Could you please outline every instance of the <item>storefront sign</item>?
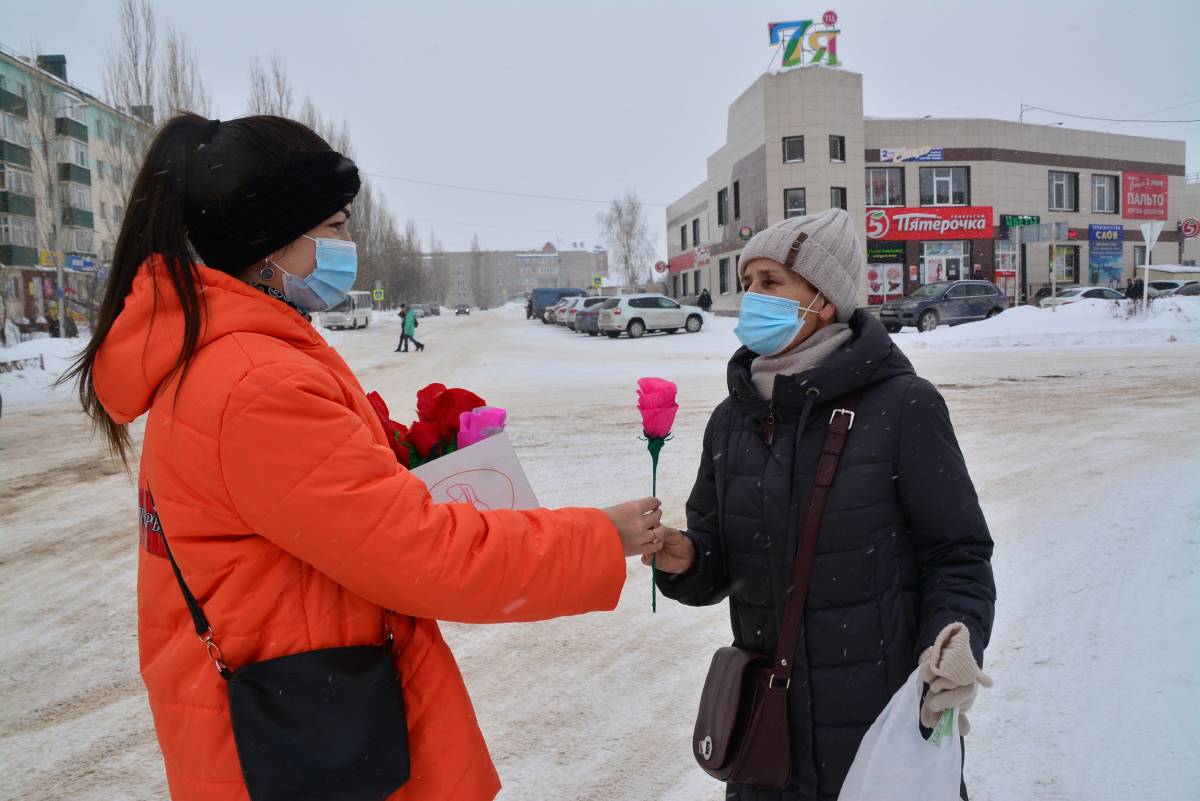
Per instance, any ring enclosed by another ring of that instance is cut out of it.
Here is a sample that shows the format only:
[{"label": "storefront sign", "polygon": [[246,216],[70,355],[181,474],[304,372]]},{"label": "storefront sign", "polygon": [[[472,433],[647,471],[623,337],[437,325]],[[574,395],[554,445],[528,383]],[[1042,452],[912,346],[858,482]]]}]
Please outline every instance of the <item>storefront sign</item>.
[{"label": "storefront sign", "polygon": [[95,270],[96,264],[93,258],[76,255],[67,255],[65,262],[65,266],[68,270],[84,272],[91,272]]},{"label": "storefront sign", "polygon": [[1168,201],[1168,177],[1164,174],[1126,172],[1122,174],[1124,206],[1122,217],[1130,219],[1142,219],[1163,220],[1167,219]]},{"label": "storefront sign", "polygon": [[868,263],[867,268],[868,292],[868,304],[877,305],[889,300],[903,298],[903,263]]},{"label": "storefront sign", "polygon": [[914,282],[918,281],[919,272],[918,271],[918,266],[914,264],[909,265],[909,278],[910,282]]},{"label": "storefront sign", "polygon": [[1009,227],[1040,224],[1040,215],[1019,215],[1005,214],[1000,216],[1000,225],[1004,227]]},{"label": "storefront sign", "polygon": [[[784,45],[781,66],[785,68],[826,63],[830,66],[840,66],[837,57],[837,37],[840,31],[833,27],[837,21],[837,14],[828,10],[823,16],[824,29],[813,29],[813,20],[778,22],[773,22],[768,24],[770,46]],[[805,62],[806,54],[810,58]]]},{"label": "storefront sign", "polygon": [[921,146],[918,147],[880,148],[880,162],[943,161],[943,147]]},{"label": "storefront sign", "polygon": [[867,239],[918,240],[990,239],[994,236],[993,207],[902,208],[871,209],[867,214],[866,231]]},{"label": "storefront sign", "polygon": [[659,273],[664,273],[668,271],[668,266],[667,262],[660,261],[655,264],[655,271]]},{"label": "storefront sign", "polygon": [[1200,221],[1194,218],[1189,218],[1182,221],[1180,228],[1183,238],[1197,238],[1200,234]]},{"label": "storefront sign", "polygon": [[868,262],[882,263],[895,262],[903,263],[905,256],[905,244],[896,242],[868,242],[867,251],[867,258]]},{"label": "storefront sign", "polygon": [[669,263],[669,271],[672,273],[678,273],[692,268],[696,266],[696,250],[688,250],[671,259]]},{"label": "storefront sign", "polygon": [[1116,288],[1121,286],[1124,227],[1120,225],[1094,225],[1089,225],[1089,283]]}]

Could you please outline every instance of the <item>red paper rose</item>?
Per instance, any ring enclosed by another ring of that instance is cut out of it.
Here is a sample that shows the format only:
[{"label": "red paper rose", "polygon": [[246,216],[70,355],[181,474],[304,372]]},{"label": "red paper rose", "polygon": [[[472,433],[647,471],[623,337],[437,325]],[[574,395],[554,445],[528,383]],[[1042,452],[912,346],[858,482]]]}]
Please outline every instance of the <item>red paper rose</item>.
[{"label": "red paper rose", "polygon": [[442,437],[455,440],[459,429],[461,414],[487,405],[483,399],[468,390],[457,388],[444,390],[437,398],[434,407],[431,422],[435,423]]},{"label": "red paper rose", "polygon": [[442,438],[438,426],[431,422],[419,421],[413,423],[408,433],[408,442],[412,444],[421,459],[427,459]]},{"label": "red paper rose", "polygon": [[439,383],[433,383],[420,390],[417,394],[417,404],[418,420],[422,422],[434,422],[435,407],[439,397],[446,391],[446,387]]},{"label": "red paper rose", "polygon": [[408,428],[390,419],[389,410],[379,393],[372,391],[367,397],[373,409],[376,413],[384,430],[390,446],[399,463],[405,467],[409,467],[409,449],[405,442],[408,436]]}]

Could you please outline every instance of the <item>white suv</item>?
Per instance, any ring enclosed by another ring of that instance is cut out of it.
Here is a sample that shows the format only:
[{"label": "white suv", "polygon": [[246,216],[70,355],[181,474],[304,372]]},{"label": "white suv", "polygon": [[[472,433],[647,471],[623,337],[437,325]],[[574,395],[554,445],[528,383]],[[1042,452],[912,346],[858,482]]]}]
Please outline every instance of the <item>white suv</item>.
[{"label": "white suv", "polygon": [[602,304],[599,319],[599,330],[611,338],[618,338],[624,331],[631,338],[638,338],[649,331],[662,331],[673,334],[682,328],[691,333],[699,332],[703,324],[703,313],[699,307],[682,305],[666,296],[658,294],[636,294],[610,298]]}]

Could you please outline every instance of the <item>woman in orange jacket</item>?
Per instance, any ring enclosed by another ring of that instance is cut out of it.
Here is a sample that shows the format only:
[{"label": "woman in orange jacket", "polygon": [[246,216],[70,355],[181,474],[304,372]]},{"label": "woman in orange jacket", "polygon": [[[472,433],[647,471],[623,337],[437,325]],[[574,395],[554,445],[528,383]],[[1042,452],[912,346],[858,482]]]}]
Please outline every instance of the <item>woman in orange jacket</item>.
[{"label": "woman in orange jacket", "polygon": [[225,681],[196,637],[168,552],[211,623],[213,640],[229,669],[317,649],[380,643],[385,618],[392,618],[394,662],[406,709],[411,776],[389,799],[490,800],[500,788],[460,673],[435,620],[486,623],[536,620],[615,608],[626,574],[625,557],[658,551],[663,534],[657,500],[647,499],[610,508],[480,512],[470,505],[433,505],[424,485],[397,464],[378,419],[349,367],[309,324],[308,313],[334,305],[352,285],[356,258],[346,222],[359,185],[357,169],[311,130],[287,119],[259,116],[223,122],[183,114],[166,123],[151,145],[133,188],[112,261],[111,277],[90,344],[75,369],[84,407],[122,460],[131,451],[127,424],[148,412],[138,478],[142,522],[138,577],[139,657],[173,800],[238,801],[249,798],[232,729]]}]

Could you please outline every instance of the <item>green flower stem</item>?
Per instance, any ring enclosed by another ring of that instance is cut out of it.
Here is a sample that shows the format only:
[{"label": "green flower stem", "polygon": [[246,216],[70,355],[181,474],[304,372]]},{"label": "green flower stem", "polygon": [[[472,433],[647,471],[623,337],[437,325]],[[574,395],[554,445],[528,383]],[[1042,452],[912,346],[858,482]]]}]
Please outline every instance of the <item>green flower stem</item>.
[{"label": "green flower stem", "polygon": [[[657,475],[660,453],[668,437],[652,437],[645,434],[648,448],[652,458],[652,496],[657,496]],[[657,554],[652,556],[652,613],[656,613],[657,601],[657,587],[656,583],[657,573]]]}]

